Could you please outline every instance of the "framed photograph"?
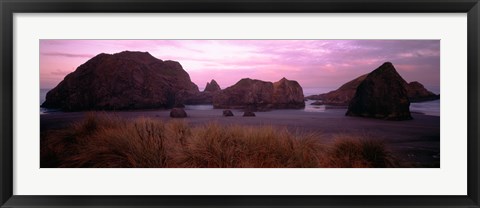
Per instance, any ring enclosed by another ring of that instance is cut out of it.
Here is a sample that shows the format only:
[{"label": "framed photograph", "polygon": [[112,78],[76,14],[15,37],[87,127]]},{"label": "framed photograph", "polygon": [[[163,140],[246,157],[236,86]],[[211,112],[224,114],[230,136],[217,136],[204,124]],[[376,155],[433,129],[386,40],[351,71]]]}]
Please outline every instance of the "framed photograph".
[{"label": "framed photograph", "polygon": [[250,2],[234,1],[106,1],[70,2],[40,1],[1,1],[1,112],[1,207],[103,207],[172,207],[359,207],[380,206],[413,207],[424,206],[479,207],[478,139],[479,47],[479,0],[449,1],[290,1],[270,0]]}]

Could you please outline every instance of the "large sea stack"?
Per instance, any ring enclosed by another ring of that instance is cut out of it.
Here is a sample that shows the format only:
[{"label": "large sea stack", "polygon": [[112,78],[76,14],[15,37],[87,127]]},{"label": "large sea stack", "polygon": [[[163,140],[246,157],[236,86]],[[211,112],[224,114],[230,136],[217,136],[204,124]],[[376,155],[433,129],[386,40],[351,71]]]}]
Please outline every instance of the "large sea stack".
[{"label": "large sea stack", "polygon": [[[348,105],[355,94],[357,88],[360,84],[366,78],[368,74],[364,74],[344,84],[338,89],[327,93],[316,95],[307,96],[306,99],[317,100],[321,100],[318,104],[331,105],[344,106],[348,106]],[[427,101],[436,100],[441,97],[429,91],[419,82],[415,81],[408,83],[404,80],[403,83],[407,91],[407,94],[411,102],[422,102]]]},{"label": "large sea stack", "polygon": [[253,111],[260,111],[272,109],[296,109],[305,107],[305,105],[302,87],[296,81],[288,80],[284,78],[275,83],[252,79],[244,78],[239,81],[234,85],[225,89],[214,95],[213,100],[214,108],[235,108],[239,109],[246,108]]},{"label": "large sea stack", "polygon": [[303,89],[297,81],[289,80],[285,79],[287,78],[283,78],[278,81],[273,83],[273,100],[274,108],[285,109],[297,109],[305,107],[305,99],[303,93]]},{"label": "large sea stack", "polygon": [[359,85],[354,96],[349,105],[346,115],[351,116],[369,117],[390,120],[407,120],[412,119],[409,109],[410,103],[405,85],[406,82],[403,79],[397,72],[392,63],[386,62],[366,76],[366,77]]},{"label": "large sea stack", "polygon": [[199,93],[198,87],[190,80],[189,75],[177,61],[163,61],[152,56],[147,52],[136,52],[124,51],[124,52],[113,54],[99,54],[78,67],[75,71],[69,74],[53,89],[47,93],[46,100],[41,107],[50,108],[58,108],[67,111],[96,110],[115,110],[134,109],[157,108],[169,108],[175,105],[177,93],[184,92]]}]

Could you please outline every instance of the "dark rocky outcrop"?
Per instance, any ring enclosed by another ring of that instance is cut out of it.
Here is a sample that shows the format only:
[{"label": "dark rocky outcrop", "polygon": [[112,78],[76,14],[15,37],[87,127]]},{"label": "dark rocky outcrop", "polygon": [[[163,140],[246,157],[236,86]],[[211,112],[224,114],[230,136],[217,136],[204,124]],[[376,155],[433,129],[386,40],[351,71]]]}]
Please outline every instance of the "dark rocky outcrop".
[{"label": "dark rocky outcrop", "polygon": [[318,95],[317,96],[307,97],[308,98],[318,98],[314,100],[322,100],[323,105],[342,105],[347,106],[355,94],[356,91],[361,82],[365,79],[368,74],[365,74],[350,81],[344,84],[339,88],[337,90],[331,91],[327,93]]},{"label": "dark rocky outcrop", "polygon": [[393,65],[389,62],[387,62],[382,65],[367,75],[358,87],[353,98],[350,103],[346,115],[351,116],[369,117],[390,120],[407,120],[412,119],[409,109],[410,103],[403,79],[397,72]]},{"label": "dark rocky outcrop", "polygon": [[324,93],[325,94],[312,95],[306,96],[305,99],[308,100],[322,100],[324,95],[326,94]]},{"label": "dark rocky outcrop", "polygon": [[305,106],[303,91],[302,87],[300,85],[297,81],[289,80],[283,78],[278,81],[273,83],[274,90],[273,92],[273,96],[274,108],[285,109],[295,109],[304,108]]},{"label": "dark rocky outcrop", "polygon": [[416,81],[408,83],[406,87],[408,96],[410,100],[410,102],[421,102],[425,101],[436,100],[440,98],[440,96],[433,93],[429,91],[420,83]]},{"label": "dark rocky outcrop", "polygon": [[69,74],[53,89],[47,93],[46,100],[41,107],[50,108],[58,108],[67,111],[96,110],[113,110],[134,109],[157,108],[168,108],[173,107],[176,103],[177,97],[177,93],[184,91],[194,93],[199,92],[198,88],[190,79],[189,75],[178,62],[172,61],[163,61],[152,56],[147,52],[136,52],[124,51],[124,52],[113,54],[99,54],[78,67],[75,71]]},{"label": "dark rocky outcrop", "polygon": [[263,81],[246,78],[240,80],[234,85],[227,88],[223,90],[213,97],[213,102],[214,108],[234,108],[232,109],[245,108],[250,106],[267,107],[271,107],[273,100],[272,96],[273,92],[273,83]]},{"label": "dark rocky outcrop", "polygon": [[250,111],[245,111],[243,115],[243,117],[255,117],[256,116],[254,112]]},{"label": "dark rocky outcrop", "polygon": [[[306,98],[312,100],[321,100],[320,104],[327,105],[344,106],[348,106],[348,105],[355,94],[357,88],[360,84],[367,76],[369,74],[365,74],[357,78],[346,83],[336,90],[327,93],[316,95],[307,96]],[[407,94],[411,102],[421,102],[425,101],[436,100],[441,97],[429,91],[420,83],[416,81],[408,83],[406,81],[402,81],[407,91]]]},{"label": "dark rocky outcrop", "polygon": [[208,104],[212,104],[212,101],[213,93],[207,92],[197,92],[189,90],[183,90],[179,92],[178,91],[176,99],[176,103],[179,103],[187,105],[193,105]]},{"label": "dark rocky outcrop", "polygon": [[204,92],[217,92],[221,90],[220,86],[218,84],[215,80],[212,79],[211,82],[207,82],[206,86],[204,90]]},{"label": "dark rocky outcrop", "polygon": [[212,104],[212,100],[214,95],[219,92],[221,91],[221,89],[215,80],[212,79],[211,82],[207,82],[207,84],[204,91],[202,92],[197,92],[189,90],[184,90],[179,92],[177,98],[176,103],[180,103],[188,105],[189,105]]},{"label": "dark rocky outcrop", "polygon": [[230,110],[223,110],[223,116],[227,117],[234,116],[233,112]]},{"label": "dark rocky outcrop", "polygon": [[174,108],[172,109],[171,109],[170,113],[170,117],[175,118],[183,118],[187,117],[187,114],[183,108]]},{"label": "dark rocky outcrop", "polygon": [[283,78],[275,83],[252,79],[246,78],[242,79],[234,85],[227,88],[219,92],[213,96],[213,102],[214,108],[225,108],[242,109],[247,108],[253,111],[259,111],[273,109],[288,109],[286,108],[294,109],[303,108],[305,105],[303,91],[298,82],[289,80]]}]

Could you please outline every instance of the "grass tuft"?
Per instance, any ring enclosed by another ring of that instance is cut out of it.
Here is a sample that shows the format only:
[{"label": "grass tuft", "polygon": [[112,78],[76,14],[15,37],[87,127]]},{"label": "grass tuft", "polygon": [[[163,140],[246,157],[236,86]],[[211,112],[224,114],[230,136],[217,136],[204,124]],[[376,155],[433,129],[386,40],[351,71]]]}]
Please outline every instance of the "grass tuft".
[{"label": "grass tuft", "polygon": [[331,167],[346,168],[389,168],[398,166],[395,161],[395,159],[385,146],[384,141],[372,138],[368,135],[356,135],[340,134],[335,136],[335,140],[327,155],[330,155],[327,166]]}]

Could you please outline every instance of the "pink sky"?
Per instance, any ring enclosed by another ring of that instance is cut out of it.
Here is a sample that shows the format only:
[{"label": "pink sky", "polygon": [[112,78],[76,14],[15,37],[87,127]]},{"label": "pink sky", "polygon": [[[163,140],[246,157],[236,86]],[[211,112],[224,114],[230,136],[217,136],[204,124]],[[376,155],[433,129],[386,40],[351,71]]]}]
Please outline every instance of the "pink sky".
[{"label": "pink sky", "polygon": [[250,78],[268,81],[277,81],[283,77],[298,81],[304,89],[305,95],[321,93],[336,89],[342,84],[363,74],[368,73],[387,61],[392,62],[400,74],[407,82],[419,81],[432,91],[439,94],[440,84],[440,40],[435,40],[40,40],[40,89],[52,89],[69,73],[99,53],[118,53],[126,50],[133,51],[145,51],[162,60],[177,60],[189,74],[193,82],[203,89],[208,81],[215,79],[222,89],[232,85],[242,78]]}]

